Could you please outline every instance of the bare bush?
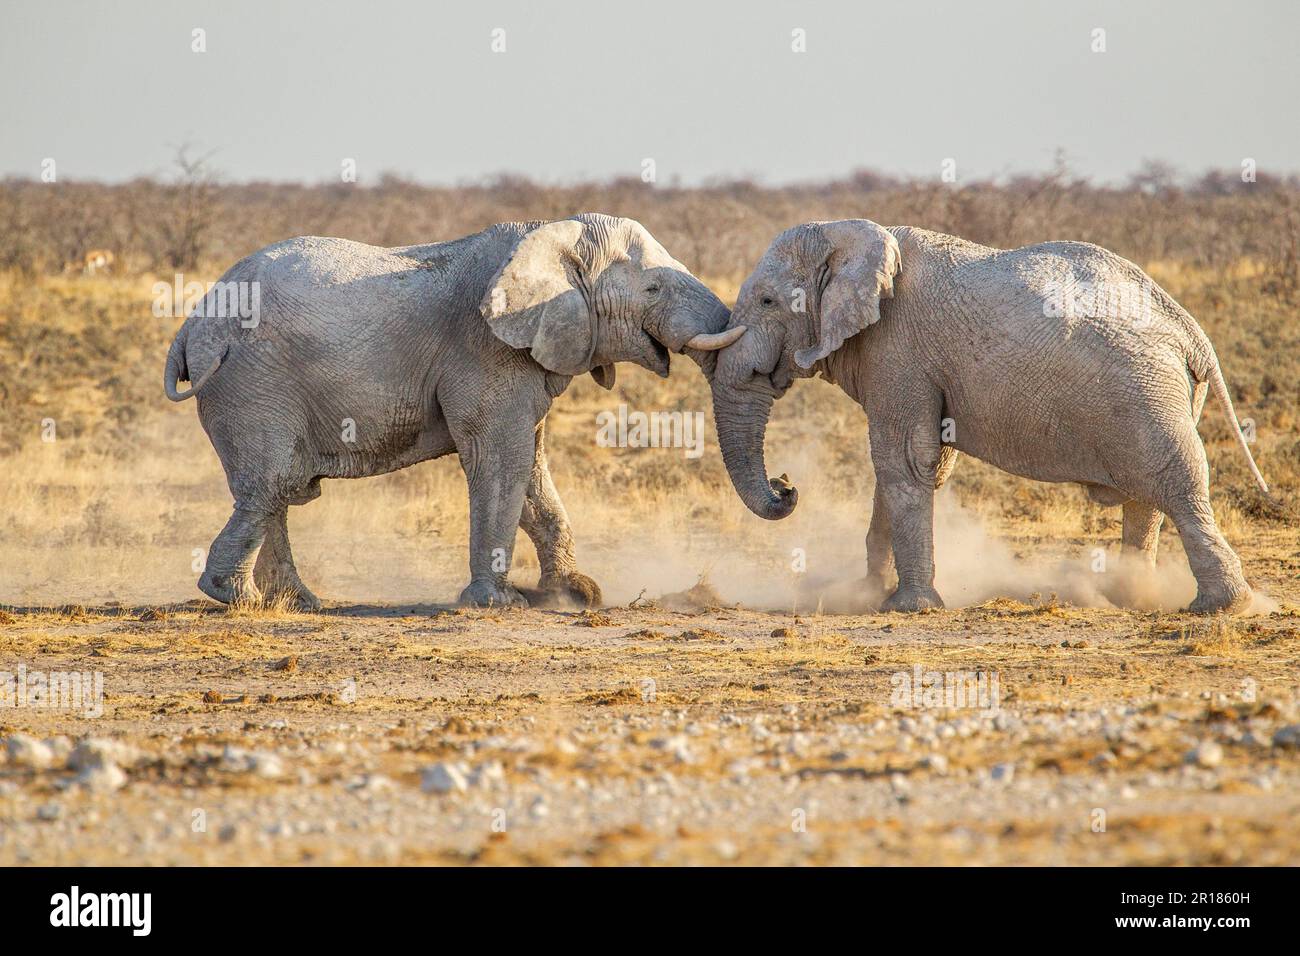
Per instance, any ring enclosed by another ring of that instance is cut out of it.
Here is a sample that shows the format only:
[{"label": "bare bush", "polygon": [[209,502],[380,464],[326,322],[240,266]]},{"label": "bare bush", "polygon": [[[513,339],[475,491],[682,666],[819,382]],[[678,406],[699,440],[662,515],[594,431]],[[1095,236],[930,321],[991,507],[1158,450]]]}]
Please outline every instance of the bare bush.
[{"label": "bare bush", "polygon": [[1217,269],[1244,258],[1266,265],[1280,294],[1295,285],[1296,210],[1300,207],[1300,179],[1260,176],[1258,182],[1242,182],[1237,171],[1211,172],[1182,186],[1167,166],[1148,163],[1122,188],[1093,185],[1071,173],[1062,156],[1050,172],[960,185],[899,179],[864,170],[831,182],[767,188],[742,179],[689,189],[624,179],[557,186],[506,176],[458,187],[424,186],[390,174],[373,184],[218,184],[208,161],[182,146],[176,157],[178,175],[168,182],[145,179],[112,186],[92,183],[46,184],[11,179],[0,186],[0,266],[56,273],[91,247],[112,248],[129,269],[185,268],[219,272],[245,255],[273,241],[300,234],[337,235],[385,246],[458,238],[498,221],[557,218],[581,211],[599,211],[639,218],[690,268],[715,280],[739,282],[778,231],[806,220],[865,217],[887,224],[914,224],[1004,248],[1053,239],[1091,240],[1143,264],[1168,260]]}]

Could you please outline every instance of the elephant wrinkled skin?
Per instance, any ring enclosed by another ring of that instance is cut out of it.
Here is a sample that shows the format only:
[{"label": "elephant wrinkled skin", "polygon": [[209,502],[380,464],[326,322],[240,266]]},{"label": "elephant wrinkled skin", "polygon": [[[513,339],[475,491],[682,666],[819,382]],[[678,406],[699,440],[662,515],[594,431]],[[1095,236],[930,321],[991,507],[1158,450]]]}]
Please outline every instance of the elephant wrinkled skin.
[{"label": "elephant wrinkled skin", "polygon": [[751,511],[776,520],[792,512],[798,493],[785,479],[767,479],[763,443],[770,406],[798,378],[821,373],[865,409],[877,481],[868,544],[868,582],[884,594],[892,557],[899,583],[882,605],[890,611],[943,606],[934,588],[933,489],[953,464],[954,448],[1024,478],[1083,484],[1095,502],[1122,506],[1125,558],[1154,561],[1160,523],[1167,514],[1179,530],[1198,588],[1192,611],[1242,610],[1252,598],[1238,558],[1218,530],[1210,504],[1207,459],[1196,427],[1208,390],[1223,408],[1260,488],[1268,492],[1236,419],[1214,348],[1193,318],[1135,265],[1095,245],[1057,241],[1004,252],[915,227],[882,227],[863,219],[800,225],[778,236],[742,287],[731,320],[749,331],[719,354],[711,381],[720,446],[735,488]]},{"label": "elephant wrinkled skin", "polygon": [[[232,516],[211,547],[198,587],[223,603],[281,597],[304,609],[320,605],[297,575],[287,537],[286,508],[318,497],[321,479],[373,476],[455,452],[460,456],[470,495],[470,582],[460,600],[478,605],[527,603],[507,579],[517,528],[522,526],[538,550],[543,594],[599,603],[600,588],[577,570],[568,520],[549,473],[544,442],[545,415],[573,376],[589,371],[606,388],[613,387],[615,362],[630,361],[667,376],[670,352],[684,353],[710,371],[714,352],[738,333],[722,334],[729,318],[725,305],[635,221],[589,213],[553,222],[504,223],[455,241],[387,249],[334,238],[298,237],[261,249],[233,267],[218,284],[257,283],[259,307],[252,321],[222,309],[212,291],[180,329],[168,355],[164,389],[176,402],[197,393],[198,414],[222,462],[235,503]],[[175,384],[196,375],[195,387],[180,393]]]}]

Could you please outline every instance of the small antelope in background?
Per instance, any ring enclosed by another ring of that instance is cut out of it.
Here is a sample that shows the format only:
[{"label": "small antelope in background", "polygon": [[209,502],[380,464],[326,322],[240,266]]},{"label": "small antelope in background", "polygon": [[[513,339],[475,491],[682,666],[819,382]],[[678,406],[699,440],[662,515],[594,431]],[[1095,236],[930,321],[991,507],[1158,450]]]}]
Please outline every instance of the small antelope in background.
[{"label": "small antelope in background", "polygon": [[94,249],[85,253],[83,271],[85,275],[92,276],[102,270],[106,270],[114,264],[114,255],[110,249]]}]

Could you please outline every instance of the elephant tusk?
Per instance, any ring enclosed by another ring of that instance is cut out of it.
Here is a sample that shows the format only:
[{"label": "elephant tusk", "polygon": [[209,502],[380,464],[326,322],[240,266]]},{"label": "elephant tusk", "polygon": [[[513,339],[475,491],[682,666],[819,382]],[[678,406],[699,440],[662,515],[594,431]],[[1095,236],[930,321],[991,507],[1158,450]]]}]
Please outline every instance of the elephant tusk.
[{"label": "elephant tusk", "polygon": [[685,343],[684,347],[701,351],[715,351],[729,346],[745,334],[747,327],[742,325],[713,334],[702,333],[698,334]]}]

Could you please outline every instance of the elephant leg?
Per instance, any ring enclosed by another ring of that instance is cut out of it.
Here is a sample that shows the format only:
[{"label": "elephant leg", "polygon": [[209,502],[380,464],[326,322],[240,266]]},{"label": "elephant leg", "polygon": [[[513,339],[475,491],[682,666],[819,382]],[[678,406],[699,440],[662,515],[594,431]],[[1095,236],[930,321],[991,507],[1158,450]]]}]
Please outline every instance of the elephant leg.
[{"label": "elephant leg", "polygon": [[[895,566],[889,515],[884,499],[882,484],[878,481],[874,491],[871,521],[866,540],[868,571],[865,583],[870,594],[883,596],[889,590]],[[937,491],[951,475],[957,463],[958,453],[955,448],[946,445],[941,447],[935,471],[934,487]]]},{"label": "elephant leg", "polygon": [[497,419],[498,424],[475,434],[461,436],[456,443],[467,480],[470,500],[470,583],[460,594],[459,603],[481,606],[528,606],[528,600],[508,582],[516,535],[520,523],[534,458],[533,426]]},{"label": "elephant leg", "polygon": [[1156,559],[1159,540],[1159,531],[1164,518],[1164,513],[1150,505],[1134,500],[1130,500],[1123,503],[1122,555],[1124,560],[1139,560],[1153,566]]},{"label": "elephant leg", "polygon": [[237,500],[231,517],[210,547],[204,570],[198,582],[199,589],[212,598],[227,604],[243,603],[250,604],[261,604],[262,597],[254,578],[254,567],[266,534],[271,511],[248,497]]},{"label": "elephant leg", "polygon": [[[1249,608],[1253,594],[1244,577],[1239,558],[1224,539],[1215,522],[1208,492],[1208,464],[1199,436],[1193,434],[1197,456],[1198,492],[1181,519],[1169,511],[1177,527],[1198,585],[1198,594],[1188,609],[1196,613],[1210,613],[1221,610],[1237,611]],[[1193,421],[1198,422],[1206,400],[1208,389],[1207,383],[1197,383],[1193,391],[1192,408]]]},{"label": "elephant leg", "polygon": [[885,482],[883,495],[889,519],[891,543],[899,580],[897,587],[881,607],[885,611],[912,611],[944,607],[942,599],[934,588],[933,513],[933,482],[918,482],[910,480]]},{"label": "elephant leg", "polygon": [[873,505],[870,525],[866,539],[867,561],[866,587],[870,594],[883,597],[889,591],[894,564],[889,516],[884,500],[882,485],[877,481],[873,498]]},{"label": "elephant leg", "polygon": [[[945,606],[934,585],[933,507],[937,473],[943,457],[938,425],[941,396],[917,396],[916,407],[917,418],[910,422],[874,420],[869,432],[871,453],[876,472],[877,494],[883,502],[898,579],[897,587],[881,606],[884,611],[914,611]],[[934,404],[933,410],[925,408],[927,402]]]},{"label": "elephant leg", "polygon": [[534,459],[525,494],[520,524],[536,549],[540,567],[539,592],[531,603],[544,604],[576,602],[585,607],[598,606],[602,599],[601,590],[595,581],[577,570],[574,552],[574,541],[566,511],[551,478],[545,446],[545,419],[535,429]]},{"label": "elephant leg", "polygon": [[898,579],[898,586],[882,605],[883,611],[914,611],[945,606],[934,586],[933,504],[936,472],[941,452],[937,427],[915,424],[874,422],[870,433],[872,458],[875,465],[878,499],[883,502]]},{"label": "elephant leg", "polygon": [[294,563],[288,536],[287,521],[288,506],[284,505],[277,514],[271,516],[266,525],[266,535],[256,560],[253,571],[254,581],[267,602],[282,601],[296,610],[312,612],[321,610],[321,602],[301,581]]},{"label": "elephant leg", "polygon": [[1239,558],[1228,544],[1217,527],[1207,493],[1184,503],[1170,512],[1177,528],[1197,584],[1197,595],[1187,610],[1195,613],[1236,612],[1250,607],[1252,592],[1244,576]]},{"label": "elephant leg", "polygon": [[[1165,516],[1160,510],[1145,502],[1134,499],[1122,501],[1123,517],[1122,548],[1117,574],[1107,576],[1103,589],[1107,597],[1118,606],[1141,607],[1159,606],[1161,602],[1155,591],[1154,572],[1160,528]],[[1101,498],[1103,504],[1114,505],[1114,500],[1108,496],[1096,494],[1090,489],[1094,502]]]},{"label": "elephant leg", "polygon": [[1147,499],[1154,500],[1171,519],[1177,528],[1193,574],[1197,582],[1197,596],[1188,608],[1192,613],[1234,612],[1248,608],[1253,594],[1244,577],[1240,561],[1218,529],[1209,496],[1208,479],[1209,470],[1203,446],[1190,423],[1189,432],[1170,444],[1169,465],[1155,473],[1160,476],[1161,487]]}]

